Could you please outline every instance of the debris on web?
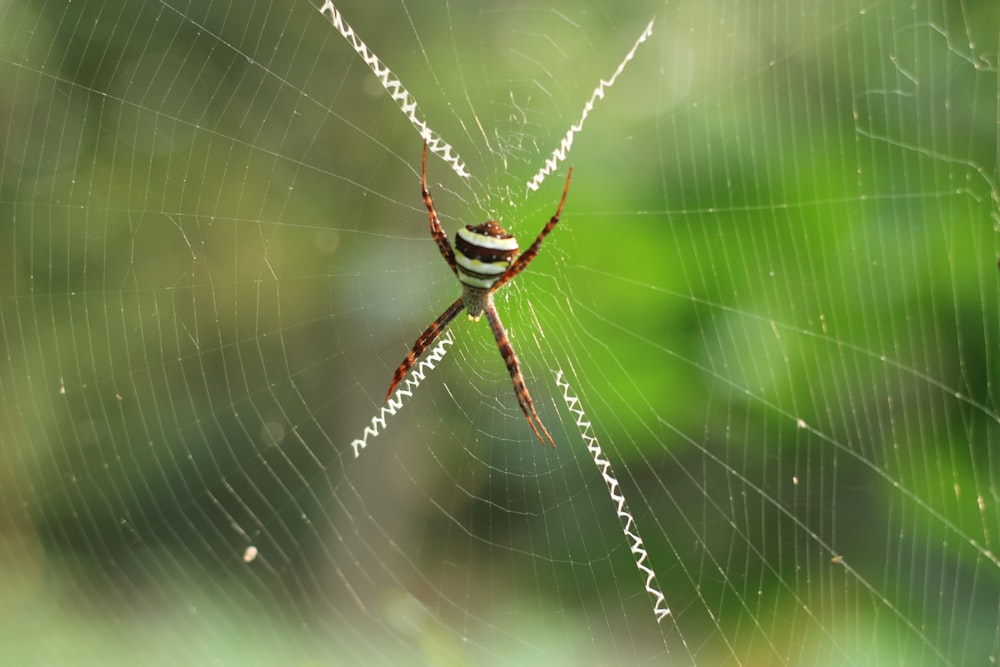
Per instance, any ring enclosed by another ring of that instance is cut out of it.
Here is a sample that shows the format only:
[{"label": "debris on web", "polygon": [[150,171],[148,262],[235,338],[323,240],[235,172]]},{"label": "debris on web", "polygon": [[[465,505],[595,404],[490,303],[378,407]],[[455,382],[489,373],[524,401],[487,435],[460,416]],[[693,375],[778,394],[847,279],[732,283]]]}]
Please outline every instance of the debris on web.
[{"label": "debris on web", "polygon": [[633,516],[630,511],[618,481],[611,468],[610,462],[603,452],[592,432],[592,425],[586,418],[579,398],[571,393],[569,383],[563,379],[564,371],[558,370],[556,374],[556,384],[563,392],[563,398],[569,411],[576,416],[576,424],[596,466],[599,470],[608,489],[611,500],[616,506],[616,513],[623,525],[623,532],[630,545],[630,549],[638,569],[645,577],[645,590],[653,599],[653,612],[658,624],[671,613],[664,596],[659,587],[654,570],[647,564],[648,554],[644,546]]},{"label": "debris on web", "polygon": [[601,80],[584,107],[581,116],[576,124],[572,125],[562,140],[559,146],[545,162],[544,166],[527,182],[527,187],[532,190],[537,191],[547,175],[555,171],[566,158],[568,153],[571,148],[576,134],[582,130],[584,122],[594,107],[598,99],[603,99],[606,90],[613,86],[617,79],[622,73],[627,65],[634,57],[639,46],[652,35],[653,20],[651,20],[608,80]]},{"label": "debris on web", "polygon": [[360,457],[360,451],[367,446],[369,438],[373,439],[379,435],[387,426],[388,417],[394,416],[402,407],[406,399],[410,398],[423,380],[427,372],[434,369],[436,364],[441,361],[454,339],[450,331],[442,336],[441,340],[423,358],[418,365],[411,369],[399,387],[386,403],[372,419],[370,424],[365,430],[362,436],[351,443],[355,458]]},{"label": "debris on web", "polygon": [[369,48],[344,19],[331,0],[326,0],[319,11],[324,14],[329,14],[331,24],[345,39],[375,75],[393,100],[398,103],[399,108],[427,143],[429,150],[447,162],[458,175],[465,178],[470,176],[463,161],[459,157],[452,146],[443,140],[439,134],[430,129],[426,122],[417,115],[417,102],[391,71]]}]

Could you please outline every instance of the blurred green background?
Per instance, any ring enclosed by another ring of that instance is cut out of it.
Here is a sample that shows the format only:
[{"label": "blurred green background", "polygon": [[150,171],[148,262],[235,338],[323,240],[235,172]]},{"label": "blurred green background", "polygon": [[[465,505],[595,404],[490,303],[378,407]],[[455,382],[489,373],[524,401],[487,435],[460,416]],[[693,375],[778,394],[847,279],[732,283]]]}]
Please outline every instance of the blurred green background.
[{"label": "blurred green background", "polygon": [[[473,177],[464,180],[431,155],[428,178],[445,229],[494,217],[527,245],[553,212],[569,163],[575,169],[563,219],[531,266],[497,301],[556,451],[539,448],[516,404],[506,370],[485,325],[456,320],[451,352],[358,460],[349,447],[378,412],[392,372],[419,333],[459,291],[430,238],[419,190],[420,138],[359,56],[310,2],[8,2],[0,8],[0,648],[8,664],[990,664],[1000,659],[997,267],[1000,9],[996,3],[770,2],[339,3],[345,18],[419,101],[419,114],[462,155]],[[658,625],[602,482],[553,377],[562,369],[618,475],[673,614]],[[587,119],[566,162],[534,193],[525,186],[575,122],[599,81],[610,76],[651,18],[654,33]]]}]

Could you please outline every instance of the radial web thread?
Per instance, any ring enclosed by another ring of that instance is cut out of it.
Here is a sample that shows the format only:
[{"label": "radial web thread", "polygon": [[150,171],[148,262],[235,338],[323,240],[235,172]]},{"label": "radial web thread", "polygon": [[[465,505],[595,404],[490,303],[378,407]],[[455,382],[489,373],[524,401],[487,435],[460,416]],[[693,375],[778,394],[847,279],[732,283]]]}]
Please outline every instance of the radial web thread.
[{"label": "radial web thread", "polygon": [[428,147],[431,152],[440,156],[460,176],[466,178],[470,176],[463,161],[459,158],[453,147],[442,139],[439,134],[430,129],[426,122],[417,115],[417,102],[391,71],[369,48],[344,19],[331,0],[326,0],[319,11],[324,14],[329,13],[330,23],[345,39],[375,75],[394,101],[398,103],[401,110],[406,117],[417,130],[422,138],[427,141]]},{"label": "radial web thread", "polygon": [[654,570],[647,563],[648,555],[617,479],[612,470],[610,462],[603,452],[596,438],[592,433],[592,425],[586,418],[579,398],[571,393],[569,383],[563,379],[564,373],[559,369],[556,374],[556,384],[563,392],[563,398],[569,411],[576,416],[576,425],[607,487],[611,500],[616,506],[616,513],[623,525],[623,532],[630,545],[635,563],[640,572],[645,578],[645,589],[653,599],[653,610],[657,623],[671,613],[664,596],[659,587]]},{"label": "radial web thread", "polygon": [[445,356],[448,347],[454,342],[452,334],[448,331],[441,339],[419,363],[408,372],[407,376],[393,395],[372,419],[369,426],[365,428],[361,437],[352,441],[351,445],[355,458],[359,457],[361,450],[367,446],[369,438],[373,439],[379,435],[387,426],[388,417],[394,416],[402,407],[406,399],[410,398],[423,380],[427,372],[434,369],[436,364]]}]

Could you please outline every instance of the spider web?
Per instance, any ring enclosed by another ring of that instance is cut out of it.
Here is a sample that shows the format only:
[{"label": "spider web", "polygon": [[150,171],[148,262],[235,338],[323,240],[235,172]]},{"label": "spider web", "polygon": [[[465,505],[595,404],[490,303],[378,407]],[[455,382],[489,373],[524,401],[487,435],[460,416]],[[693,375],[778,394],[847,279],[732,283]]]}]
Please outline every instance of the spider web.
[{"label": "spider web", "polygon": [[[1000,12],[992,3],[794,2],[539,3],[495,7],[471,3],[336,3],[336,10],[401,87],[389,86],[314,1],[70,3],[10,1],[0,6],[0,397],[0,641],[12,664],[989,664],[1000,659],[997,265]],[[527,245],[555,210],[567,166],[575,168],[563,218],[529,268],[498,295],[498,305],[537,407],[558,448],[540,448],[518,407],[505,366],[485,325],[458,318],[405,401],[356,457],[353,443],[380,412],[392,373],[418,334],[460,290],[430,237],[419,191],[421,132],[443,142],[428,163],[430,186],[446,232],[493,217]],[[649,567],[671,613],[665,618],[638,562]],[[535,191],[529,185],[560,147],[566,152]],[[642,560],[622,526],[641,536]]]}]

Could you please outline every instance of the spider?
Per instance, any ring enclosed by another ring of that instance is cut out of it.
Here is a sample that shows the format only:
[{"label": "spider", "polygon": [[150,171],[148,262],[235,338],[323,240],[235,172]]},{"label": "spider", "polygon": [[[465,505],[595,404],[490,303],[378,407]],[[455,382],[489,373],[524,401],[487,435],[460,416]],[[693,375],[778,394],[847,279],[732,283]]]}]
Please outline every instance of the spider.
[{"label": "spider", "polygon": [[421,191],[429,217],[430,230],[441,254],[462,285],[462,294],[419,337],[396,371],[386,396],[387,401],[397,386],[425,350],[443,333],[449,324],[463,309],[467,309],[470,320],[477,321],[485,313],[494,337],[512,380],[517,400],[533,432],[544,447],[548,440],[554,449],[555,443],[538,416],[521,372],[519,362],[500,319],[493,300],[493,294],[527,267],[538,253],[542,242],[558,223],[568,192],[572,171],[570,167],[557,210],[528,249],[520,255],[517,240],[493,219],[476,226],[467,225],[456,233],[454,251],[440,224],[427,185],[427,143],[425,139],[422,157]]}]

